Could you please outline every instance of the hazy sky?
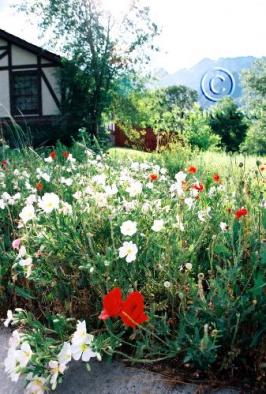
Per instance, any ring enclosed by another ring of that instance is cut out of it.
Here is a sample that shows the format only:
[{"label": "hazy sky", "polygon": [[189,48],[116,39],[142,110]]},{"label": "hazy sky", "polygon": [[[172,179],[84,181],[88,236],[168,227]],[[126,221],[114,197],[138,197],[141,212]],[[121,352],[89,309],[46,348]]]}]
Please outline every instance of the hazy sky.
[{"label": "hazy sky", "polygon": [[[153,18],[162,28],[162,34],[158,41],[162,51],[153,58],[153,67],[163,67],[167,70],[172,72],[184,67],[189,67],[206,57],[214,59],[221,57],[248,56],[266,56],[266,25],[265,21],[266,13],[266,0],[144,0],[151,8]],[[42,46],[43,42],[38,40],[38,33],[36,29],[25,23],[25,17],[10,10],[9,6],[14,0],[0,0],[0,28],[10,32],[38,45]],[[128,0],[103,0],[106,6],[116,12],[126,7]],[[15,0],[17,4],[21,0]]]}]

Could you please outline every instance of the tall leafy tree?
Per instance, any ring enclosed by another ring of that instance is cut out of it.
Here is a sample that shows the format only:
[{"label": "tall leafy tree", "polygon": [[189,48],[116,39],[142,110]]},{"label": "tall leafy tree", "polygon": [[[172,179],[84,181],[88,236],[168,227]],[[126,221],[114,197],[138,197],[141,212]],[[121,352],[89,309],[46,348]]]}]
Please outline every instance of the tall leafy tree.
[{"label": "tall leafy tree", "polygon": [[75,118],[74,124],[79,123],[79,127],[85,126],[92,135],[96,135],[100,128],[103,114],[108,108],[111,102],[113,92],[126,75],[134,76],[138,69],[149,62],[149,55],[154,48],[153,39],[158,33],[157,25],[151,21],[148,7],[142,7],[138,0],[133,0],[126,14],[118,21],[113,18],[111,14],[105,11],[100,0],[24,0],[20,10],[38,17],[39,25],[43,32],[49,31],[53,41],[60,49],[67,59],[71,59],[71,65],[66,66],[63,72],[63,82],[67,87],[63,102],[63,109],[67,118],[67,123]]},{"label": "tall leafy tree", "polygon": [[245,109],[249,118],[251,123],[245,140],[241,147],[243,151],[250,153],[265,155],[266,153],[266,56],[264,58],[257,60],[250,69],[242,73],[242,82],[244,89],[244,97]]},{"label": "tall leafy tree", "polygon": [[239,150],[239,147],[245,138],[248,126],[247,121],[244,114],[234,101],[230,97],[226,97],[219,102],[210,110],[209,123],[214,132],[221,137],[221,143],[224,148],[228,151],[235,151]]}]

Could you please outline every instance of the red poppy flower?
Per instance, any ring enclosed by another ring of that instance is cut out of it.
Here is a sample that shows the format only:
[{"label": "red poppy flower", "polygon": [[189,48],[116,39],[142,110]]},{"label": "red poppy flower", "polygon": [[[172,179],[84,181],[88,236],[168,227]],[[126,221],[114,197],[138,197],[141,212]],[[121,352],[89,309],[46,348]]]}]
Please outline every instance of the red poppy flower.
[{"label": "red poppy flower", "polygon": [[43,184],[40,182],[39,181],[36,185],[36,189],[39,191],[42,191],[43,189]]},{"label": "red poppy flower", "polygon": [[241,208],[235,212],[235,215],[236,219],[240,219],[242,216],[246,216],[248,214],[248,210],[245,208]]},{"label": "red poppy flower", "polygon": [[69,152],[68,151],[64,151],[62,154],[65,159],[67,159],[69,156]]},{"label": "red poppy flower", "polygon": [[144,310],[144,299],[140,292],[136,291],[130,294],[127,298],[123,305],[122,310],[120,314],[121,319],[125,325],[134,328],[138,325],[148,320],[148,317],[145,315]]},{"label": "red poppy flower", "polygon": [[187,170],[188,173],[195,174],[197,172],[197,168],[194,166],[189,166]]},{"label": "red poppy flower", "polygon": [[49,155],[53,160],[56,159],[57,155],[56,151],[52,151]]},{"label": "red poppy flower", "polygon": [[99,317],[100,319],[105,320],[109,318],[110,317],[117,317],[119,316],[123,306],[122,293],[120,289],[119,288],[115,288],[103,297],[103,309]]},{"label": "red poppy flower", "polygon": [[192,188],[200,192],[202,192],[204,189],[204,185],[201,183],[197,183],[199,184],[194,184],[193,183]]},{"label": "red poppy flower", "polygon": [[118,315],[126,326],[134,328],[138,325],[148,320],[148,318],[144,312],[144,299],[140,292],[136,291],[128,295],[126,301],[122,301],[122,294],[120,288],[115,288],[106,295],[103,299],[103,309],[99,317],[101,320],[105,320],[111,317],[118,317]]},{"label": "red poppy flower", "polygon": [[221,180],[221,178],[219,174],[217,173],[213,175],[213,179],[215,183],[216,181],[218,184]]},{"label": "red poppy flower", "polygon": [[155,173],[151,173],[149,176],[150,180],[153,182],[157,180],[158,180],[158,175]]},{"label": "red poppy flower", "polygon": [[6,169],[8,165],[8,164],[7,160],[2,160],[1,164],[3,169]]}]

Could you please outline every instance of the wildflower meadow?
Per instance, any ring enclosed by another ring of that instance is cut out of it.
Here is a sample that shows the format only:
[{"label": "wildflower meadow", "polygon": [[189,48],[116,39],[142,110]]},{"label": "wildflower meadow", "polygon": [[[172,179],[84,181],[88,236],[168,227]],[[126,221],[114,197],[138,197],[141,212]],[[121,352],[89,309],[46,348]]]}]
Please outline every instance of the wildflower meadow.
[{"label": "wildflower meadow", "polygon": [[13,331],[4,365],[6,372],[14,382],[24,375],[26,393],[43,393],[57,388],[71,362],[82,360],[88,369],[92,358],[99,361],[119,357],[137,365],[163,363],[185,370],[191,376],[196,370],[202,373],[237,375],[237,370],[245,371],[262,385],[266,370],[261,367],[265,356],[266,304],[265,295],[266,239],[266,201],[265,190],[266,166],[264,162],[254,160],[250,166],[237,159],[225,170],[219,160],[206,165],[191,154],[176,171],[158,154],[145,155],[136,159],[128,154],[121,156],[99,151],[95,153],[83,143],[75,143],[70,150],[59,144],[55,148],[36,151],[27,148],[19,150],[4,149],[0,175],[0,246],[1,250],[0,273],[0,309],[5,326],[12,325]]}]

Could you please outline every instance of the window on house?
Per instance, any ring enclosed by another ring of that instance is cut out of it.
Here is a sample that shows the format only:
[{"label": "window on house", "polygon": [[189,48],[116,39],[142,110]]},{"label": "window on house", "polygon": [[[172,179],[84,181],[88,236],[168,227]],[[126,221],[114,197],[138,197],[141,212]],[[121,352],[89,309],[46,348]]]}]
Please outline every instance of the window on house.
[{"label": "window on house", "polygon": [[31,70],[30,71],[12,72],[12,90],[11,94],[12,98],[12,115],[29,114],[40,114],[39,85],[39,77],[37,71]]}]

